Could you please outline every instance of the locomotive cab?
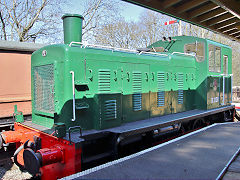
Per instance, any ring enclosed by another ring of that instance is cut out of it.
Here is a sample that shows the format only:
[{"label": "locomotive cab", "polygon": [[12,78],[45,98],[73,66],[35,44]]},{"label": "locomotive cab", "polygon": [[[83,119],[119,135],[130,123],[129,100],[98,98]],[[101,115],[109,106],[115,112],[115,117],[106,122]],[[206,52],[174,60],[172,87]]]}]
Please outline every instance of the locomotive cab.
[{"label": "locomotive cab", "polygon": [[170,53],[179,52],[194,55],[196,59],[196,69],[197,67],[196,76],[196,92],[195,101],[200,103],[196,103],[196,108],[201,109],[208,109],[215,108],[231,104],[232,100],[232,58],[231,49],[230,47],[213,41],[208,39],[204,39],[195,37],[185,36],[176,36],[178,37],[173,37],[171,41],[159,41],[149,46],[149,48],[165,47],[165,51]]}]

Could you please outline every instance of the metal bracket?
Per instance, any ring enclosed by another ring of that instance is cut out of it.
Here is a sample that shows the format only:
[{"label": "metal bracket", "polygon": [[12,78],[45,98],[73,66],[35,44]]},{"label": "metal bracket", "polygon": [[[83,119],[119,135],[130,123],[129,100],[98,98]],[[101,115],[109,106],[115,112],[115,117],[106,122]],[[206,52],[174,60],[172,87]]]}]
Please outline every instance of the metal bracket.
[{"label": "metal bracket", "polygon": [[80,132],[80,137],[82,137],[82,130],[81,126],[72,126],[74,127],[69,127],[68,132],[70,145],[71,143],[71,130],[79,128]]}]

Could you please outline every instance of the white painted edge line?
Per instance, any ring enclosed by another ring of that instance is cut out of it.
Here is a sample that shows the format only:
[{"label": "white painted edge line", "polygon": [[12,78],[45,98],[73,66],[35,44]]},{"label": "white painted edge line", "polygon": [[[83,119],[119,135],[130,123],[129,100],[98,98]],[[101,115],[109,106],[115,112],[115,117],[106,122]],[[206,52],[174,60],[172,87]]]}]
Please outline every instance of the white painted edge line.
[{"label": "white painted edge line", "polygon": [[216,179],[217,180],[221,180],[225,174],[227,170],[230,166],[231,164],[236,158],[240,151],[240,148],[238,148],[238,149],[231,158],[220,173]]},{"label": "white painted edge line", "polygon": [[226,124],[231,124],[236,122],[230,122],[228,123],[221,123],[213,124],[211,125],[198,130],[187,134],[179,137],[175,139],[169,141],[158,145],[147,149],[136,153],[125,157],[123,158],[118,159],[95,167],[78,173],[62,178],[60,179],[63,180],[69,180],[83,176],[100,170],[115,164],[128,160],[132,158],[134,158],[141,155],[159,148],[164,146],[175,142],[190,136],[201,132],[206,130],[212,127],[221,125]]},{"label": "white painted edge line", "polygon": [[222,125],[235,124],[240,124],[239,122],[224,122],[222,123],[216,123],[216,125]]}]

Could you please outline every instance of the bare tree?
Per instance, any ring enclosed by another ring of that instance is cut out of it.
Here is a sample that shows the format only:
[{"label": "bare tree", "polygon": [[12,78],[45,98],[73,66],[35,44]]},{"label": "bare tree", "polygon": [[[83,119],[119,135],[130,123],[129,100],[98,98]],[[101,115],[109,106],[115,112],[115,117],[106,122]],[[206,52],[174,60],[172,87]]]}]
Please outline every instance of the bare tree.
[{"label": "bare tree", "polygon": [[6,27],[6,21],[2,14],[2,12],[0,9],[0,15],[1,27],[2,31],[1,35],[1,39],[7,40]]},{"label": "bare tree", "polygon": [[9,16],[6,16],[3,11],[4,11],[4,9],[2,5],[1,4],[1,1],[1,0],[0,1],[0,3],[1,7],[0,5],[0,26],[2,30],[1,33],[1,37],[0,35],[1,39],[7,40],[6,25],[7,27],[7,18],[9,18]]},{"label": "bare tree", "polygon": [[141,26],[142,30],[142,39],[144,44],[142,45],[147,46],[157,41],[161,40],[163,36],[173,36],[177,34],[177,24],[174,24],[169,26],[165,26],[164,24],[165,22],[174,19],[170,17],[157,12],[156,12],[149,10],[145,10],[140,17],[139,25]]},{"label": "bare tree", "polygon": [[[36,37],[41,42],[62,42],[63,38],[62,31],[62,24],[61,17],[63,14],[63,10],[60,8],[62,3],[66,9],[70,9],[74,4],[66,0],[0,0],[0,17],[1,39],[9,40],[28,41],[35,41]],[[94,29],[111,21],[117,17],[119,12],[119,0],[85,0],[80,2],[84,12],[78,11],[76,12],[84,16],[83,29],[83,39],[86,41],[93,41],[94,37]]]},{"label": "bare tree", "polygon": [[119,17],[120,9],[120,2],[117,0],[87,0],[83,1],[82,5],[84,8],[82,14],[84,18],[83,29],[83,39],[86,41],[93,41],[95,35],[94,34],[97,28],[98,28],[105,25],[110,22],[112,22],[117,18]]},{"label": "bare tree", "polygon": [[133,48],[138,47],[139,43],[141,43],[141,42],[138,38],[141,32],[141,31],[137,23],[131,22],[127,22],[123,19],[125,18],[120,18],[114,21],[114,23],[110,23],[108,24],[103,26],[96,31],[96,34],[95,39],[97,44],[100,44],[114,47],[127,48]]},{"label": "bare tree", "polygon": [[[165,21],[172,20],[172,18],[150,10],[147,10],[142,13],[138,22],[127,22],[123,17],[117,19],[113,22],[104,25],[97,29],[95,38],[97,43],[107,45],[133,49],[141,47],[145,47],[157,41],[162,39],[163,36],[173,36],[177,34],[177,29],[171,28],[174,26],[165,26],[164,23]],[[178,27],[175,24],[174,27]]]},{"label": "bare tree", "polygon": [[59,2],[55,1],[47,0],[1,0],[0,3],[1,7],[0,12],[1,27],[3,31],[4,39],[9,40],[30,41],[34,41],[38,37],[42,35],[46,35],[53,34],[57,32],[57,23],[58,13],[60,9]]}]

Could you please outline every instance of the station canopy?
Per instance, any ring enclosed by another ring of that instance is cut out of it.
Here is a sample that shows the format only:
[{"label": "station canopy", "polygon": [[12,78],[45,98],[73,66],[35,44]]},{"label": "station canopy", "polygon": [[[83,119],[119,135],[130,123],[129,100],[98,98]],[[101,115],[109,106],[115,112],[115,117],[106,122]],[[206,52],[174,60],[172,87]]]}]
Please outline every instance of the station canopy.
[{"label": "station canopy", "polygon": [[133,3],[168,15],[199,26],[213,31],[221,34],[233,40],[240,42],[240,0],[125,0],[125,1]]}]

